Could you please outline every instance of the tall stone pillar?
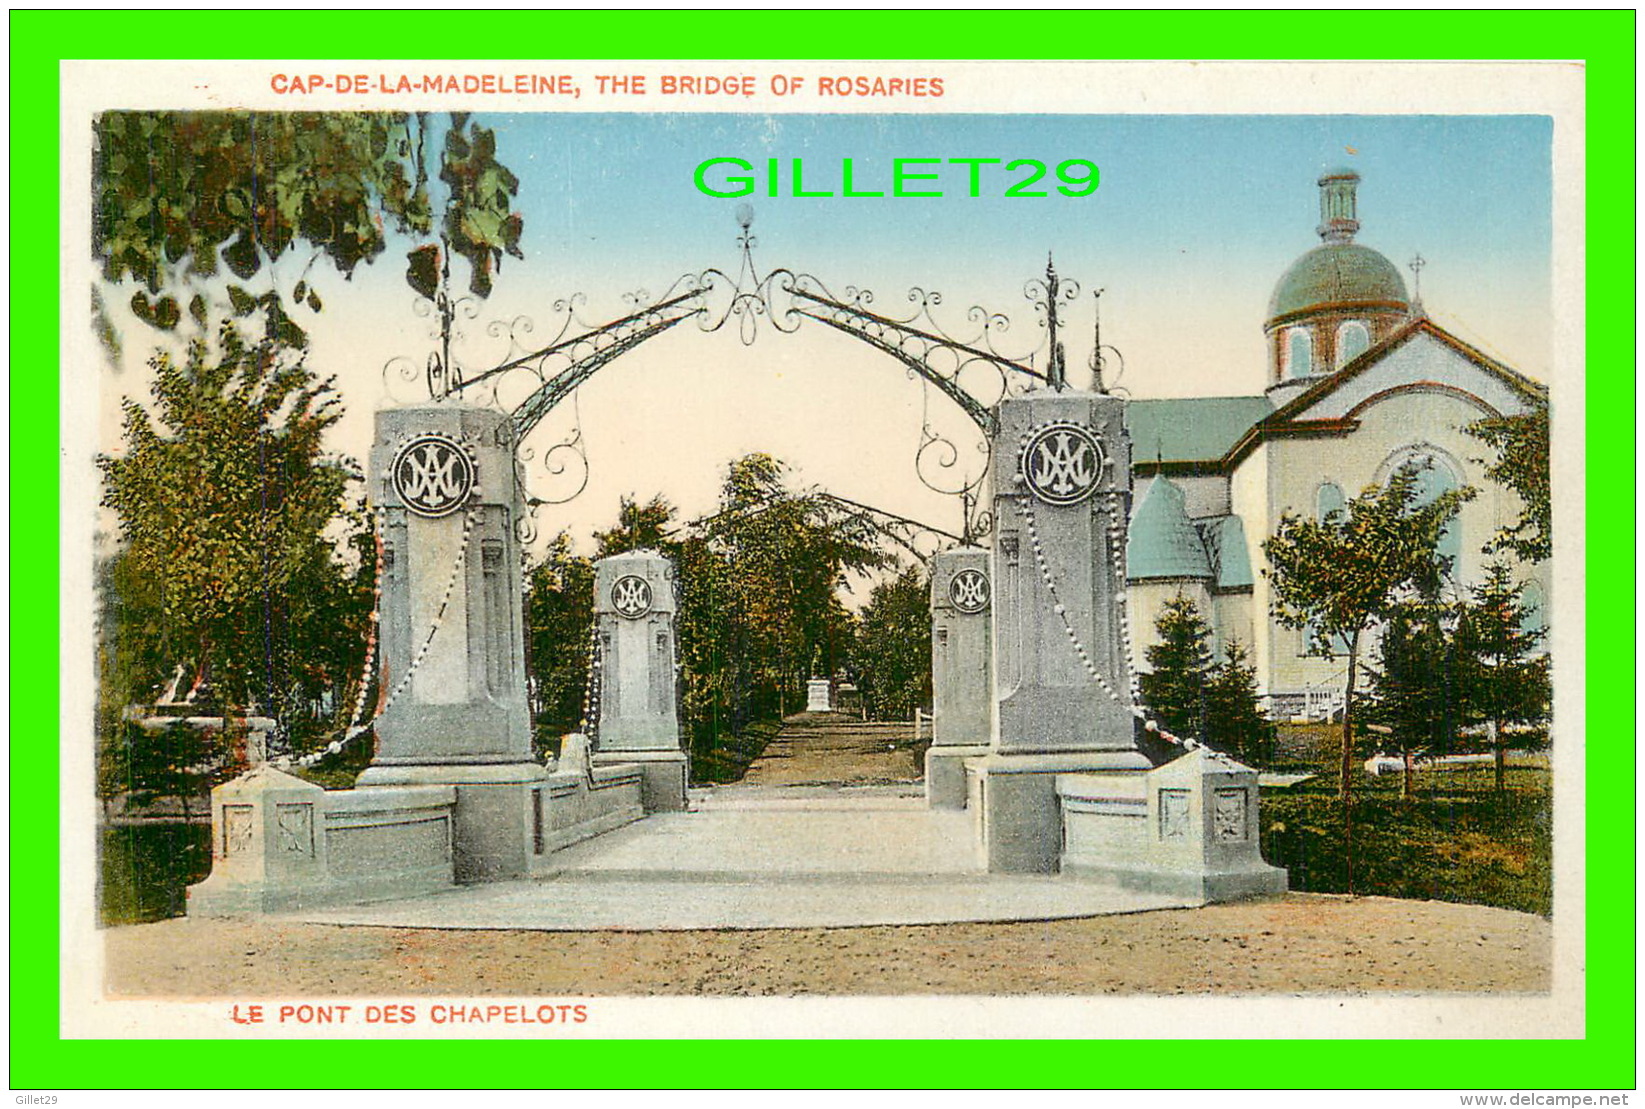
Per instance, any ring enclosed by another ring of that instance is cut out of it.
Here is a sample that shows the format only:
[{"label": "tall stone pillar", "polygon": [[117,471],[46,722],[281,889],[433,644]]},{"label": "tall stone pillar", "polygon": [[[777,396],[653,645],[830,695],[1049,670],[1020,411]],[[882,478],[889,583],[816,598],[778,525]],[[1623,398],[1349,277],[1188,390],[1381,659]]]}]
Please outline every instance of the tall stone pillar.
[{"label": "tall stone pillar", "polygon": [[968,802],[976,811],[979,837],[990,870],[1014,872],[1056,871],[1063,835],[1054,779],[1059,772],[1143,773],[1153,765],[1136,747],[1124,636],[1122,559],[1130,485],[1130,451],[1121,398],[1088,392],[1045,390],[1001,401],[993,455],[994,537],[992,552],[995,713],[989,754],[968,763]]},{"label": "tall stone pillar", "polygon": [[992,591],[989,570],[989,550],[969,546],[946,549],[935,556],[931,579],[933,724],[932,743],[924,758],[927,804],[934,808],[964,808],[966,801],[965,759],[988,754],[991,736],[993,704],[991,624]]},{"label": "tall stone pillar", "polygon": [[450,784],[457,788],[453,838],[459,882],[523,876],[531,869],[544,770],[533,758],[525,685],[520,557],[516,526],[521,511],[514,474],[513,445],[505,413],[446,403],[378,411],[369,468],[369,496],[380,513],[383,576],[380,610],[379,677],[390,700],[375,726],[378,751],[357,785]]},{"label": "tall stone pillar", "polygon": [[594,606],[601,664],[600,695],[593,761],[595,765],[638,764],[644,771],[643,801],[646,812],[684,810],[689,762],[681,746],[677,706],[676,605],[673,564],[657,551],[639,550],[603,558],[596,563]]}]

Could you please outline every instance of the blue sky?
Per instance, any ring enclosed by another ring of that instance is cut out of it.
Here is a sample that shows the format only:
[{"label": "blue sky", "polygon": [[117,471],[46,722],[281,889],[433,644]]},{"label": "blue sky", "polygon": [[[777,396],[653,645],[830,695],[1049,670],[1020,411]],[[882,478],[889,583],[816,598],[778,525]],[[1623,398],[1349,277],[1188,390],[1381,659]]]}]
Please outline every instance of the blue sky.
[{"label": "blue sky", "polygon": [[[525,260],[507,259],[457,354],[470,373],[497,364],[508,348],[484,332],[487,321],[532,318],[537,339],[553,334],[553,301],[580,292],[591,323],[626,314],[625,293],[659,294],[683,274],[714,266],[736,272],[736,200],[704,196],[691,181],[697,164],[712,157],[803,159],[809,181],[837,180],[842,157],[854,159],[860,189],[885,180],[893,157],[1089,158],[1101,166],[1101,186],[1089,197],[1006,198],[987,188],[980,198],[754,198],[757,265],[815,273],[839,294],[847,285],[874,289],[878,308],[895,314],[911,285],[943,293],[942,322],[959,333],[973,303],[1011,315],[1005,350],[1036,347],[1039,323],[1021,291],[1054,251],[1059,271],[1086,291],[1066,313],[1068,361],[1077,386],[1091,346],[1091,290],[1103,287],[1103,339],[1124,354],[1126,388],[1135,396],[1255,394],[1266,385],[1262,326],[1273,285],[1296,257],[1316,244],[1318,174],[1345,165],[1361,173],[1359,238],[1401,267],[1421,252],[1423,301],[1442,326],[1543,381],[1551,359],[1551,121],[1537,116],[654,115],[650,114],[478,115],[497,132],[499,158],[519,175]],[[538,521],[545,535],[566,527],[579,537],[613,520],[619,495],[666,493],[688,518],[710,511],[725,462],[756,449],[791,461],[798,481],[957,530],[955,500],[930,493],[914,477],[912,459],[926,422],[965,444],[972,430],[954,408],[880,354],[819,327],[742,344],[727,331],[706,336],[686,325],[609,365],[545,420],[531,441],[540,458],[555,441],[581,433],[591,463],[587,490]],[[375,407],[409,397],[384,390],[383,365],[397,356],[422,364],[435,343],[402,278],[402,243],[349,280],[313,274],[327,309],[313,320],[310,364],[339,378],[347,409],[333,446],[363,460]],[[115,393],[141,393],[143,344],[132,343]],[[537,473],[532,492],[550,498],[562,490]],[[963,445],[963,464],[978,466],[982,457]]]},{"label": "blue sky", "polygon": [[[1416,252],[1425,256],[1425,297],[1441,316],[1451,309],[1535,375],[1544,370],[1546,338],[1521,321],[1547,315],[1551,218],[1550,121],[1545,117],[932,116],[598,115],[494,117],[502,158],[520,172],[528,258],[523,270],[576,284],[590,293],[731,259],[735,201],[704,196],[691,185],[694,167],[707,157],[802,159],[815,180],[837,179],[841,157],[852,157],[860,178],[883,183],[893,156],[1091,158],[1102,167],[1102,186],[1087,198],[946,197],[941,199],[753,197],[761,259],[895,296],[911,284],[941,288],[953,298],[1004,291],[1007,297],[1055,251],[1062,271],[1115,297],[1111,304],[1166,305],[1184,288],[1218,316],[1244,314],[1245,334],[1205,338],[1228,359],[1260,346],[1260,317],[1273,284],[1290,260],[1316,242],[1316,177],[1324,168],[1347,165],[1361,172],[1361,241],[1382,251],[1403,268]],[[1488,273],[1499,304],[1470,293]],[[1109,322],[1124,335],[1123,312]]]}]

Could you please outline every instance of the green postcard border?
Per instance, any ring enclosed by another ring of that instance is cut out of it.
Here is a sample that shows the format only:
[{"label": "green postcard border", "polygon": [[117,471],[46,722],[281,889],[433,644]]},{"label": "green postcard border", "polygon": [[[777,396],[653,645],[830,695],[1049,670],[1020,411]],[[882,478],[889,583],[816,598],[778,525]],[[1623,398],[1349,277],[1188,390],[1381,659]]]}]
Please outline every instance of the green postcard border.
[{"label": "green postcard border", "polygon": [[[55,543],[19,540],[58,525],[58,489],[26,477],[58,451],[58,286],[40,276],[43,261],[58,257],[59,62],[66,58],[313,58],[433,55],[419,40],[389,37],[398,20],[432,28],[431,13],[161,12],[10,13],[11,171],[11,787],[11,1088],[235,1088],[269,1080],[325,1087],[446,1087],[459,1075],[504,1087],[550,1081],[629,1086],[1080,1087],[1098,1080],[1147,1087],[1149,1077],[1213,1087],[1571,1089],[1631,1089],[1636,1083],[1634,700],[1635,12],[1446,12],[1377,19],[1355,11],[1181,14],[865,12],[723,12],[446,13],[478,33],[438,40],[449,56],[480,58],[1039,58],[1060,50],[1095,58],[1273,59],[1280,43],[1316,59],[1569,59],[1587,66],[1587,490],[1590,503],[1605,506],[1588,538],[1587,579],[1605,588],[1588,611],[1587,1036],[1568,1041],[1400,1041],[1395,1055],[1362,1040],[1317,1041],[1279,1057],[1267,1043],[1253,1048],[1270,1063],[1251,1068],[1252,1047],[1235,1040],[1199,1042],[1189,1071],[1175,1041],[1125,1041],[1123,1070],[1092,1070],[1058,1041],[993,1042],[979,1055],[977,1041],[855,1042],[785,1040],[710,1048],[688,1041],[649,1041],[639,1069],[630,1042],[375,1041],[368,1053],[348,1041],[310,1041],[288,1066],[245,1068],[259,1046],[214,1051],[203,1041],[71,1041],[59,1039],[58,857],[36,846],[59,819],[57,717],[46,691],[58,688],[59,552]],[[543,1070],[545,1047],[571,1066]],[[485,42],[491,54],[463,48],[462,42]]]}]

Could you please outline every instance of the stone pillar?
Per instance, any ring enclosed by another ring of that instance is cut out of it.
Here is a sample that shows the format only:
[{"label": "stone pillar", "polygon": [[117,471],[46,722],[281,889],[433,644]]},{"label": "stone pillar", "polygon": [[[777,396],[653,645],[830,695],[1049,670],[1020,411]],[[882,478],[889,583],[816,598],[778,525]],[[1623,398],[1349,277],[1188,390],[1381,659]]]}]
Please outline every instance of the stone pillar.
[{"label": "stone pillar", "polygon": [[594,765],[637,764],[644,770],[643,804],[647,812],[685,810],[688,759],[681,747],[677,703],[677,688],[674,568],[668,558],[653,550],[639,550],[612,556],[596,562],[594,609],[599,640],[601,674]]},{"label": "stone pillar", "polygon": [[931,577],[933,715],[932,742],[924,760],[927,803],[932,808],[963,808],[966,803],[965,759],[988,754],[991,735],[993,705],[991,644],[992,600],[988,550],[968,546],[952,548],[936,554]]},{"label": "stone pillar", "polygon": [[993,454],[994,538],[992,552],[995,714],[989,755],[967,762],[968,802],[975,804],[979,840],[990,871],[1056,872],[1061,846],[1061,819],[1055,788],[1057,773],[1096,771],[1129,774],[1145,772],[1153,764],[1137,749],[1123,629],[1123,554],[1130,485],[1130,450],[1120,397],[1087,392],[1044,390],[1000,402]]},{"label": "stone pillar", "polygon": [[534,813],[545,772],[533,757],[525,688],[521,560],[516,528],[521,514],[508,416],[495,410],[446,403],[378,411],[369,470],[369,494],[381,517],[383,579],[380,606],[380,680],[391,698],[376,725],[377,757],[358,779],[358,786],[442,784],[457,786],[454,832],[457,879],[469,881],[525,876],[534,862]]}]

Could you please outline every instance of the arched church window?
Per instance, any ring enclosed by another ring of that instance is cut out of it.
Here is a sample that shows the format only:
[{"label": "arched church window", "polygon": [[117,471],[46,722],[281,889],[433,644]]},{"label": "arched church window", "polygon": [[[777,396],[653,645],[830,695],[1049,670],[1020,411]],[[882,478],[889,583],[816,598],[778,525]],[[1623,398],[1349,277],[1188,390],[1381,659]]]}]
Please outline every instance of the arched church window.
[{"label": "arched church window", "polygon": [[[1316,520],[1322,523],[1334,514],[1339,516],[1345,511],[1345,498],[1342,488],[1334,482],[1325,481],[1316,489]],[[1323,630],[1317,622],[1311,622],[1304,631],[1300,654],[1310,653],[1313,644],[1324,637]],[[1328,640],[1332,654],[1343,656],[1347,655],[1349,645],[1345,636],[1333,635]]]},{"label": "arched church window", "polygon": [[1312,373],[1312,349],[1311,336],[1305,328],[1295,328],[1287,332],[1287,354],[1286,363],[1288,377],[1303,377]]},{"label": "arched church window", "polygon": [[1548,625],[1543,588],[1539,582],[1532,580],[1526,582],[1521,595],[1521,605],[1522,617],[1520,623],[1521,630],[1530,633],[1545,631]]},{"label": "arched church window", "polygon": [[1316,520],[1323,522],[1334,513],[1340,514],[1345,509],[1345,499],[1343,491],[1336,483],[1327,481],[1320,485],[1316,493]]},{"label": "arched church window", "polygon": [[[1418,485],[1419,489],[1418,503],[1424,505],[1432,502],[1444,493],[1452,491],[1459,487],[1457,480],[1449,468],[1437,459],[1430,457],[1430,465],[1419,473]],[[1441,533],[1437,549],[1440,555],[1449,560],[1451,572],[1457,571],[1461,550],[1461,529],[1459,517],[1453,517]]]},{"label": "arched church window", "polygon": [[[1415,505],[1427,505],[1444,493],[1460,488],[1461,467],[1450,456],[1435,448],[1425,445],[1415,445],[1396,452],[1384,463],[1379,481],[1386,482],[1401,466],[1414,465],[1418,467]],[[1450,561],[1451,574],[1457,573],[1462,546],[1462,527],[1459,515],[1452,518],[1440,535],[1436,553]]]},{"label": "arched church window", "polygon": [[1337,358],[1337,368],[1341,368],[1367,350],[1370,344],[1370,334],[1365,324],[1359,321],[1347,321],[1339,327],[1336,338]]}]

